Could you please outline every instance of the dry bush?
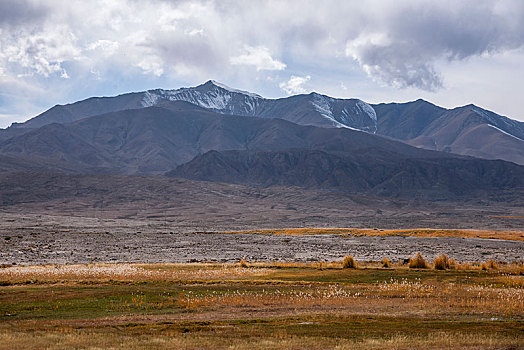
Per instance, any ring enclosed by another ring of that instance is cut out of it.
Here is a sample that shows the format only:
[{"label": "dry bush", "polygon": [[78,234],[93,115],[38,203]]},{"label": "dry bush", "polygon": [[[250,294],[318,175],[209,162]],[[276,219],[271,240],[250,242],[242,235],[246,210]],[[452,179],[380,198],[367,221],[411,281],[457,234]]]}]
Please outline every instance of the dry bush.
[{"label": "dry bush", "polygon": [[449,269],[454,269],[456,268],[456,264],[455,259],[451,259],[449,262]]},{"label": "dry bush", "polygon": [[454,268],[458,270],[466,270],[472,266],[469,263],[465,262],[455,262],[455,264]]},{"label": "dry bush", "polygon": [[482,269],[480,270],[487,271],[488,269],[488,265],[487,267],[486,263],[482,263],[480,267]]},{"label": "dry bush", "polygon": [[248,268],[247,261],[245,258],[242,258],[240,261],[240,266],[243,268]]},{"label": "dry bush", "polygon": [[352,256],[346,256],[343,261],[342,267],[346,269],[349,268],[356,268],[357,266],[357,264],[355,260]]},{"label": "dry bush", "polygon": [[488,268],[493,269],[498,269],[498,264],[491,258],[488,262]]},{"label": "dry bush", "polygon": [[409,268],[428,268],[428,265],[421,253],[417,253],[417,254],[414,258],[410,258],[409,263]]},{"label": "dry bush", "polygon": [[391,263],[389,259],[385,257],[381,262],[382,263],[382,267],[386,268],[390,268],[391,267]]},{"label": "dry bush", "polygon": [[434,260],[434,268],[438,270],[443,270],[450,269],[450,261],[446,255],[444,254],[442,254]]}]

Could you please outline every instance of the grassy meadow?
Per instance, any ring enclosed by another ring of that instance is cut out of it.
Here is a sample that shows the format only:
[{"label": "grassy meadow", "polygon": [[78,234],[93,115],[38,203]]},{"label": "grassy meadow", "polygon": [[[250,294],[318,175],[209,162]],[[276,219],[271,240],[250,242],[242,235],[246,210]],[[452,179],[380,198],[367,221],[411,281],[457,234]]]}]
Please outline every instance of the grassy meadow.
[{"label": "grassy meadow", "polygon": [[350,268],[342,262],[318,263],[268,263],[242,261],[236,264],[110,264],[23,266],[5,266],[0,269],[0,349],[154,349],[167,348],[266,349],[270,348],[347,349],[431,349],[443,348],[466,349],[520,349],[524,343],[524,268],[521,262],[506,264],[491,261],[481,264],[449,263],[443,267],[428,261],[425,268],[410,268],[409,264],[354,261]]}]

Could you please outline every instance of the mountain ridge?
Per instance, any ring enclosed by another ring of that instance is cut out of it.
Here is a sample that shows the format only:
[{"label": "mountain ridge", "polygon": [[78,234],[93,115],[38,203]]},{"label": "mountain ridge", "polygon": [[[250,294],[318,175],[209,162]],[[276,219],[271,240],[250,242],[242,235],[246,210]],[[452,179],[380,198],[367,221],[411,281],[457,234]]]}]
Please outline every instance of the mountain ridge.
[{"label": "mountain ridge", "polygon": [[13,124],[10,128],[0,131],[0,142],[7,140],[39,127],[54,123],[64,124],[98,115],[121,111],[146,108],[176,101],[185,101],[218,114],[264,118],[279,118],[301,125],[310,125],[320,127],[339,127],[364,131],[396,139],[416,147],[489,159],[500,159],[524,165],[524,123],[497,114],[473,105],[467,105],[451,109],[443,108],[421,99],[405,103],[384,103],[370,105],[359,99],[338,99],[316,93],[304,94],[276,99],[267,99],[252,93],[231,88],[215,81],[210,80],[203,84],[193,87],[170,90],[158,89],[129,93],[112,97],[92,98],[62,106],[57,105],[23,124]]}]

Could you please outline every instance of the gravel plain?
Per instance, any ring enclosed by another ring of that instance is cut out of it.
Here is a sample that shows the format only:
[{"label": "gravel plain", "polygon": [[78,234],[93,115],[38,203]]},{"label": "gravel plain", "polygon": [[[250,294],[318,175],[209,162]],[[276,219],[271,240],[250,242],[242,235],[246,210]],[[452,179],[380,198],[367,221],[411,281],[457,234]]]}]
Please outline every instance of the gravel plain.
[{"label": "gravel plain", "polygon": [[325,234],[321,235],[284,236],[274,235],[208,233],[183,231],[162,222],[131,220],[102,220],[90,218],[78,218],[51,216],[39,216],[19,218],[14,214],[4,214],[0,231],[0,264],[32,265],[37,264],[62,264],[104,262],[118,263],[125,262],[151,263],[160,262],[174,262],[181,263],[206,261],[221,262],[234,262],[244,258],[250,261],[333,261],[342,259],[345,255],[353,255],[357,260],[378,261],[385,257],[395,261],[407,258],[418,252],[430,259],[443,253],[459,261],[485,261],[491,258],[508,262],[524,259],[524,242],[492,239],[433,237],[401,237],[397,236],[361,237]]}]

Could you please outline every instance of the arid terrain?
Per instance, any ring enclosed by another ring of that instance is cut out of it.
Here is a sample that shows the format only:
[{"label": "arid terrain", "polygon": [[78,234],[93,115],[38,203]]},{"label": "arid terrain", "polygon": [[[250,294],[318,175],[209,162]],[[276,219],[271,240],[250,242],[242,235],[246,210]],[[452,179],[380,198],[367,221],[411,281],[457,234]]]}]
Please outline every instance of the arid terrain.
[{"label": "arid terrain", "polygon": [[[499,203],[489,199],[470,202],[435,202],[367,196],[340,192],[311,191],[290,187],[260,188],[240,185],[200,182],[162,177],[37,174],[22,173],[17,176],[5,177],[0,188],[0,262],[6,264],[86,263],[93,262],[180,262],[203,261],[234,262],[244,257],[253,261],[299,261],[338,260],[349,253],[362,260],[379,260],[386,256],[393,260],[403,259],[419,251],[431,257],[444,253],[460,261],[480,261],[491,258],[509,262],[523,258],[524,207],[521,201]],[[333,234],[278,236],[251,234],[222,234],[231,231],[300,227],[322,227],[372,229],[368,234],[347,235]],[[470,232],[448,237],[439,233],[433,237],[409,237],[394,235],[373,236],[375,231],[400,228],[405,229],[430,228],[451,229],[492,230],[491,234]],[[506,240],[481,238],[498,238],[497,234]]]},{"label": "arid terrain", "polygon": [[[130,349],[180,348],[251,349],[284,348],[335,349],[430,349],[451,348],[521,349],[524,329],[524,229],[524,207],[518,196],[511,195],[512,201],[498,202],[495,197],[458,202],[378,197],[340,192],[315,191],[291,187],[261,187],[184,180],[155,176],[20,174],[3,177],[0,189],[0,349],[93,349],[97,348]],[[431,262],[443,253],[455,262],[445,270],[436,270]],[[409,268],[408,259],[420,252],[427,260],[426,268]],[[357,269],[343,269],[341,261],[349,254],[357,260]],[[380,263],[386,257],[390,268]]]},{"label": "arid terrain", "polygon": [[184,232],[161,221],[135,221],[128,219],[109,219],[103,220],[90,218],[10,214],[4,214],[0,234],[0,261],[5,264],[58,264],[104,262],[177,262],[181,263],[207,261],[224,262],[235,262],[242,258],[252,261],[334,261],[350,254],[361,260],[377,261],[385,257],[395,261],[407,258],[416,252],[420,252],[432,258],[442,253],[461,261],[481,261],[492,258],[498,261],[517,261],[522,259],[524,250],[523,231],[514,231],[515,240],[451,237],[373,236],[359,236],[340,234],[291,235],[243,234],[203,232]]}]

